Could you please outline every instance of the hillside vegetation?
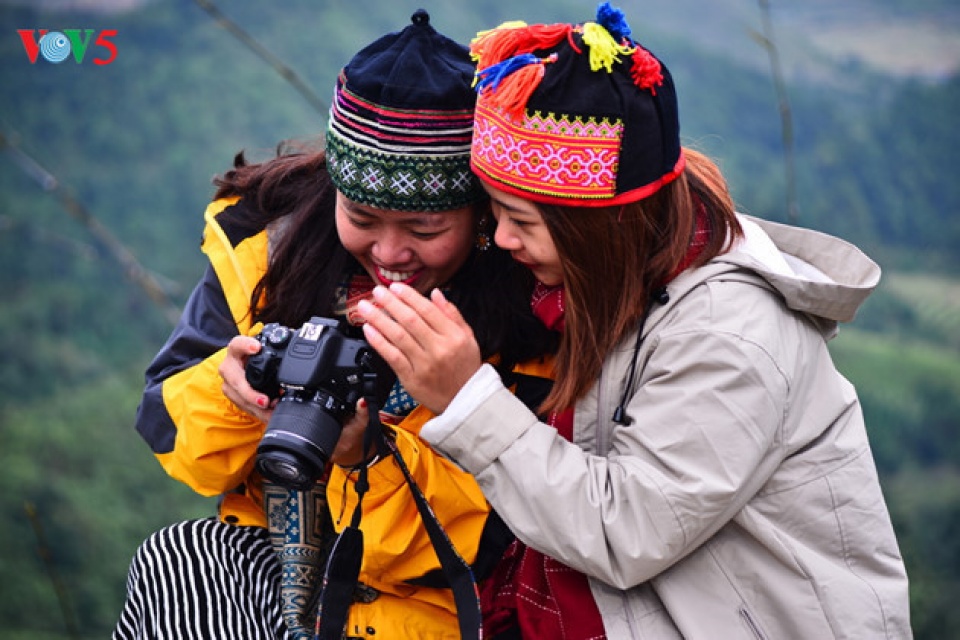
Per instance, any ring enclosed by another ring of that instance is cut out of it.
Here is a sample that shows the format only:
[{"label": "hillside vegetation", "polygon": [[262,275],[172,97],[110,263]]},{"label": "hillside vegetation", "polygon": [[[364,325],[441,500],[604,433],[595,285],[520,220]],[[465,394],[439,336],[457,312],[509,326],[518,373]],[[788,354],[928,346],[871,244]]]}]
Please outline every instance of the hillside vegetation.
[{"label": "hillside vegetation", "polygon": [[[201,8],[201,2],[175,0],[144,3],[119,13],[66,13],[21,3],[0,4],[0,83],[0,152],[0,327],[0,537],[6,544],[0,559],[0,625],[6,638],[102,638],[108,636],[122,601],[127,563],[141,538],[169,521],[213,513],[214,500],[199,498],[165,475],[132,427],[144,369],[171,329],[166,309],[180,306],[205,266],[198,250],[203,208],[212,193],[211,177],[228,168],[237,150],[264,158],[284,139],[310,137],[321,132],[326,114]],[[960,637],[960,490],[960,253],[960,185],[949,172],[960,163],[960,78],[888,74],[865,58],[814,48],[809,13],[795,30],[779,22],[785,50],[810,56],[787,58],[799,224],[836,234],[865,248],[885,269],[881,286],[832,345],[838,365],[861,393],[879,469],[911,576],[916,638]],[[718,158],[742,210],[771,220],[787,220],[783,130],[766,53],[750,35],[759,25],[757,4],[744,0],[623,2],[636,36],[666,60],[678,83],[684,141]],[[283,4],[223,2],[221,9],[293,70],[320,102],[328,101],[336,72],[356,49],[384,31],[403,27],[417,5],[367,0],[322,3],[292,0]],[[490,0],[427,7],[437,28],[463,41],[506,19],[573,21],[590,17],[581,1],[562,0],[537,8]],[[29,63],[16,29],[116,28],[117,59],[109,65]],[[901,14],[956,25],[960,9],[938,0],[920,3],[856,1],[873,21]],[[128,259],[133,258],[161,288],[148,295]],[[825,32],[849,24],[827,11],[816,16]],[[786,7],[775,7],[774,16],[789,17]]]}]

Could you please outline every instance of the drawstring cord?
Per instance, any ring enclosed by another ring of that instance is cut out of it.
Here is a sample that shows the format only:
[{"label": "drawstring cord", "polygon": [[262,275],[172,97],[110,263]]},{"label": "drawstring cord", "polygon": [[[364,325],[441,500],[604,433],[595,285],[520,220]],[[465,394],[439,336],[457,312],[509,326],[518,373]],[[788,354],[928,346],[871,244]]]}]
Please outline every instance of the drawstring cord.
[{"label": "drawstring cord", "polygon": [[639,352],[644,336],[644,326],[652,310],[654,304],[666,305],[670,299],[666,287],[662,287],[653,292],[650,302],[645,309],[640,321],[637,337],[634,348],[629,376],[619,403],[614,412],[612,419],[616,424],[628,425],[632,423],[633,419],[627,415],[625,407],[628,395],[633,387],[636,371]]}]

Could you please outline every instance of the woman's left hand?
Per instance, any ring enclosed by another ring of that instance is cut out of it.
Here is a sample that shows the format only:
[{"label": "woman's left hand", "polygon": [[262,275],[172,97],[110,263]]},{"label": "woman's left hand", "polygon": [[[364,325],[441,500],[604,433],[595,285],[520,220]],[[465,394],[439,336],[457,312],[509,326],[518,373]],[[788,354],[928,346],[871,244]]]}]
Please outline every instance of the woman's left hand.
[{"label": "woman's left hand", "polygon": [[380,286],[373,289],[375,304],[365,301],[360,303],[358,310],[365,322],[364,333],[368,342],[383,358],[397,375],[406,390],[418,401],[437,415],[442,412],[465,383],[478,371],[482,364],[480,349],[472,330],[452,303],[448,302],[439,290],[433,290],[428,299],[409,286],[397,283],[387,288]]}]

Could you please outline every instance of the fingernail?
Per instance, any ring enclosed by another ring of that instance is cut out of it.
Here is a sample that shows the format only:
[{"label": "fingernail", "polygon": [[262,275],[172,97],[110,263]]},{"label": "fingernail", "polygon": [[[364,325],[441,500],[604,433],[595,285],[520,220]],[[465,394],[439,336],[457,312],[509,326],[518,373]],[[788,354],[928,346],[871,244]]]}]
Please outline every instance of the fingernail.
[{"label": "fingernail", "polygon": [[376,285],[373,290],[372,293],[375,298],[381,298],[385,295],[386,291],[385,287],[381,285]]},{"label": "fingernail", "polygon": [[262,396],[257,398],[256,403],[259,407],[264,408],[267,406],[268,402],[267,398]]},{"label": "fingernail", "polygon": [[368,313],[374,309],[374,305],[367,300],[360,300],[357,304],[357,309],[360,313],[364,314]]},{"label": "fingernail", "polygon": [[367,402],[364,398],[360,398],[358,402],[358,407],[365,409],[367,406]]}]

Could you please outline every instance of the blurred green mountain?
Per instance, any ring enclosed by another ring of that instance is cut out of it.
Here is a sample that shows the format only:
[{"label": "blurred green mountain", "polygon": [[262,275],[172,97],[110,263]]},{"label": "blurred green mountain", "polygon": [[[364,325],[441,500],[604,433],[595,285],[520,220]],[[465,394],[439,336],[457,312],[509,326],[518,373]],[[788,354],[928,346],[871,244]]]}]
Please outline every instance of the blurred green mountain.
[{"label": "blurred green mountain", "polygon": [[[211,513],[214,506],[165,477],[131,427],[145,367],[171,328],[163,308],[138,283],[145,269],[173,308],[181,304],[204,268],[198,240],[213,176],[227,169],[238,150],[263,158],[282,140],[319,135],[336,72],[358,48],[386,31],[402,28],[419,4],[291,0],[280,5],[223,1],[217,7],[301,79],[309,98],[216,19],[213,6],[200,0],[7,2],[0,2],[0,281],[5,297],[0,309],[0,538],[7,543],[0,557],[0,627],[9,638],[105,637],[119,609],[127,561],[146,533],[177,518]],[[845,3],[813,0],[770,8],[792,116],[797,224],[836,234],[863,247],[883,265],[886,276],[857,319],[833,344],[838,364],[861,392],[880,470],[911,574],[916,637],[939,638],[960,636],[960,615],[952,605],[960,589],[960,492],[936,487],[957,486],[960,397],[960,185],[950,174],[960,163],[959,7],[949,0],[853,0]],[[719,159],[741,210],[770,219],[788,220],[784,132],[768,54],[762,43],[761,4],[746,0],[649,0],[622,3],[636,37],[667,62],[678,85],[684,141]],[[466,43],[479,30],[509,19],[575,21],[591,18],[592,5],[564,0],[537,8],[497,0],[425,5],[438,29]],[[115,29],[116,60],[105,66],[92,64],[105,50],[91,49],[82,63],[30,63],[17,29]]]}]

